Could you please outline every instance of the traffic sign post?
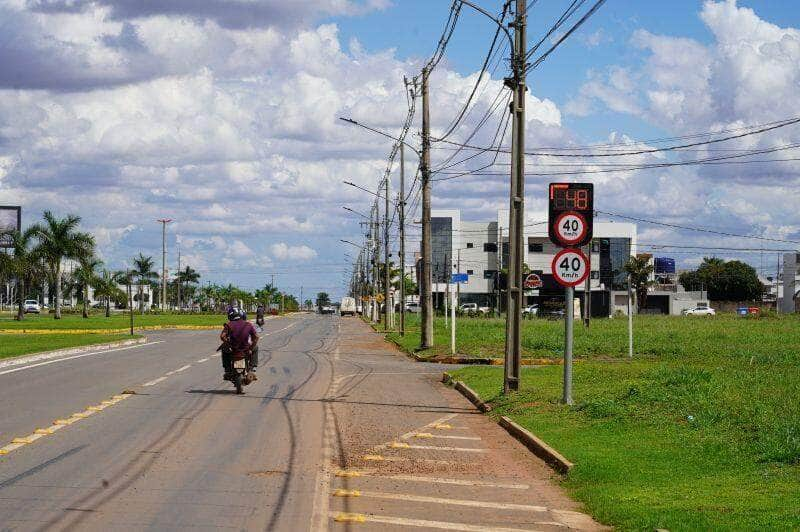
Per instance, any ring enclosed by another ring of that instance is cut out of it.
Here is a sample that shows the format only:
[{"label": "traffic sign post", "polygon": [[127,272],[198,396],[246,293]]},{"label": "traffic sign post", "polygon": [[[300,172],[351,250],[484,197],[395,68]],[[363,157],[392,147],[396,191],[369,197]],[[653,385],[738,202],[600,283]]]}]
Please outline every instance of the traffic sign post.
[{"label": "traffic sign post", "polygon": [[590,278],[590,261],[586,254],[578,248],[591,242],[593,234],[593,183],[550,183],[549,188],[549,218],[548,223],[550,240],[557,246],[564,248],[555,255],[551,265],[552,275],[559,284],[565,287],[565,334],[564,367],[562,402],[572,406],[572,378],[574,315],[574,287]]}]

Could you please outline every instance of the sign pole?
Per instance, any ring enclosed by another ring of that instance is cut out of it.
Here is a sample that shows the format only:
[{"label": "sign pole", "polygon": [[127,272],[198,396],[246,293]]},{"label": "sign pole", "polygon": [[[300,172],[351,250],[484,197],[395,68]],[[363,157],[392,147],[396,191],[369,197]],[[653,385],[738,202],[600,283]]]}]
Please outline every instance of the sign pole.
[{"label": "sign pole", "polygon": [[455,355],[456,351],[456,330],[455,293],[452,293],[454,299],[451,303],[450,311],[451,313],[451,354]]},{"label": "sign pole", "polygon": [[632,291],[631,275],[629,273],[628,278],[628,300],[627,304],[628,330],[628,354],[629,358],[633,358],[633,323],[632,314],[633,310],[632,299],[633,292]]},{"label": "sign pole", "polygon": [[574,288],[570,286],[565,288],[565,304],[566,308],[565,319],[565,339],[564,362],[563,395],[562,402],[567,405],[573,405],[572,392],[572,373],[573,351],[574,317]]}]

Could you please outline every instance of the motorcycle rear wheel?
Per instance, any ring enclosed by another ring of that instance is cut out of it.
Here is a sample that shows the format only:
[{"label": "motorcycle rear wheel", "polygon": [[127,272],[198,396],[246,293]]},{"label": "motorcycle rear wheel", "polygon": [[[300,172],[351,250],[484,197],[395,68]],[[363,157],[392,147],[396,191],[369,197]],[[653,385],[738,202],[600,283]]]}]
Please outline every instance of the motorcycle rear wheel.
[{"label": "motorcycle rear wheel", "polygon": [[244,394],[243,389],[242,376],[241,374],[237,372],[234,377],[234,384],[236,389],[236,393],[239,394]]}]

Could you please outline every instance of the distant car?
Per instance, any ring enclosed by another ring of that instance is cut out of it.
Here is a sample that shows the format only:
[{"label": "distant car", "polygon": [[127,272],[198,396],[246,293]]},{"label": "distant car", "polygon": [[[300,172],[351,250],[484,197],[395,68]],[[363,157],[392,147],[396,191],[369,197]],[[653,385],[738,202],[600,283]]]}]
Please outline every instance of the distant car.
[{"label": "distant car", "polygon": [[419,313],[421,312],[421,308],[419,304],[415,302],[410,302],[405,304],[405,312],[410,313]]},{"label": "distant car", "polygon": [[336,310],[333,306],[323,306],[320,310],[320,314],[326,315],[329,314],[335,314]]},{"label": "distant car", "polygon": [[25,300],[23,305],[25,313],[34,313],[38,314],[41,312],[41,308],[37,300]]},{"label": "distant car", "polygon": [[523,317],[534,317],[538,315],[538,311],[539,311],[538,305],[534,304],[523,308],[522,313]]},{"label": "distant car", "polygon": [[483,315],[488,314],[490,309],[487,307],[481,307],[476,303],[463,303],[459,308],[460,312],[464,314],[473,315]]},{"label": "distant car", "polygon": [[562,319],[565,317],[566,313],[564,309],[550,309],[552,310],[547,311],[545,315],[549,319],[557,320]]},{"label": "distant car", "polygon": [[716,314],[713,308],[707,307],[696,307],[692,308],[686,309],[682,312],[686,316],[715,316]]}]

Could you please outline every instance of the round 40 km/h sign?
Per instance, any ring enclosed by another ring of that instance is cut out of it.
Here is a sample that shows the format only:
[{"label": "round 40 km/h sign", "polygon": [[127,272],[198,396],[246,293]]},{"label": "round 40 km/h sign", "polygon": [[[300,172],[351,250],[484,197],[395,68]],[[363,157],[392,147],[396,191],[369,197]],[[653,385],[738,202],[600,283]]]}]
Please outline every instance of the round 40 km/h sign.
[{"label": "round 40 km/h sign", "polygon": [[568,211],[560,214],[556,219],[554,227],[554,232],[561,244],[566,246],[577,245],[583,241],[587,233],[588,227],[585,217],[581,214],[573,211]]},{"label": "round 40 km/h sign", "polygon": [[561,285],[567,287],[574,287],[585,281],[590,271],[589,259],[580,249],[566,248],[557,253],[552,262],[552,273],[556,281]]}]

